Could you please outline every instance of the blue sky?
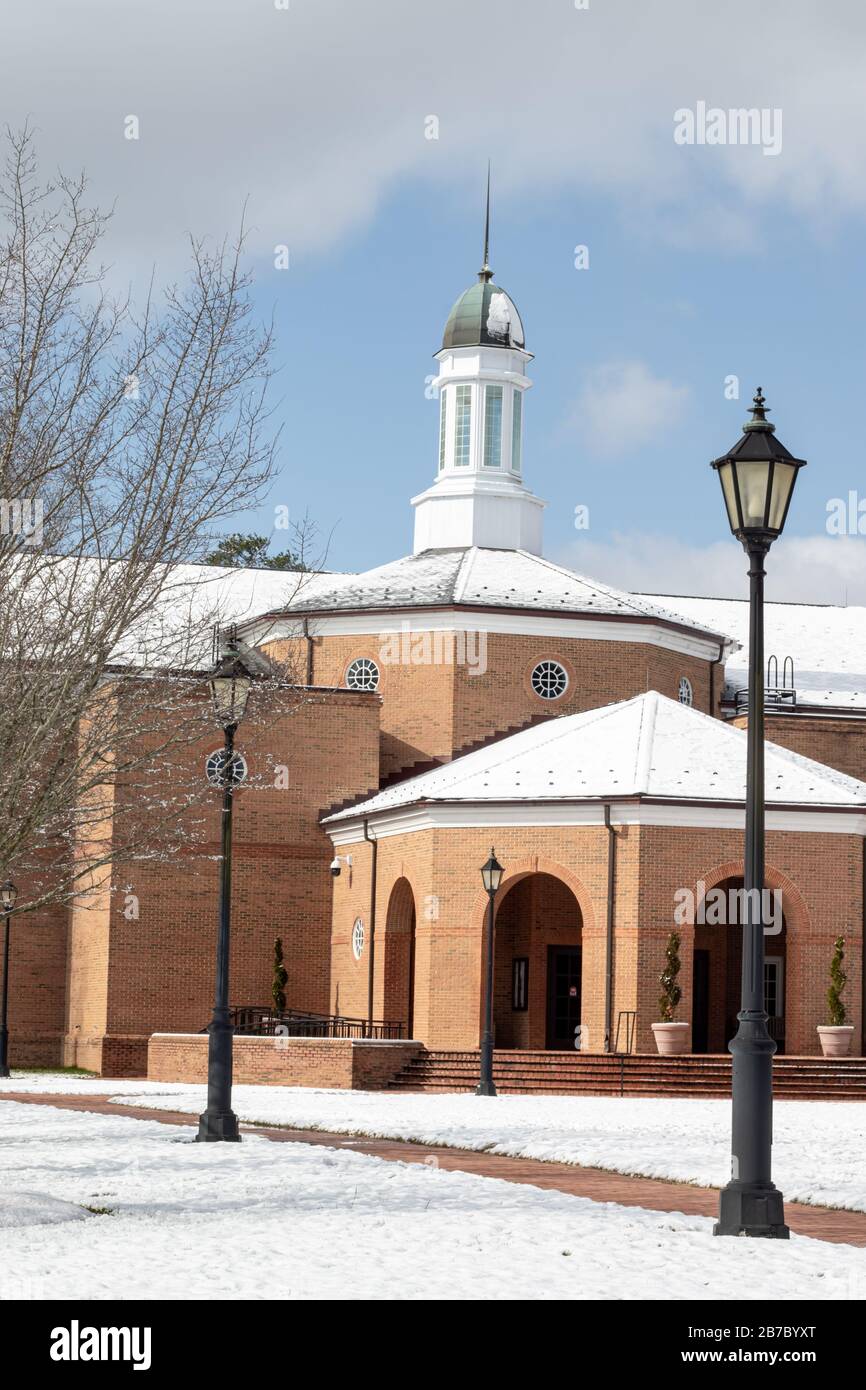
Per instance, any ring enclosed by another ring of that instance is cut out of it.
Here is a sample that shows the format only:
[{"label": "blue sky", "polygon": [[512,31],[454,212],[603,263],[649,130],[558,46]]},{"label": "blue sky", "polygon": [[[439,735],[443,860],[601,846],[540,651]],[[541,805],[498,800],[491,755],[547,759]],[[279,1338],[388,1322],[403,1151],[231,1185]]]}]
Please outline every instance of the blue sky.
[{"label": "blue sky", "polygon": [[[728,534],[709,459],[735,441],[755,384],[765,388],[782,440],[810,463],[799,481],[786,536],[773,551],[769,588],[774,597],[866,603],[866,537],[830,537],[825,526],[827,500],[866,486],[861,460],[864,383],[862,247],[866,230],[866,12],[860,0],[734,0],[713,9],[678,0],[440,0],[435,11],[400,0],[151,0],[146,8],[125,0],[47,0],[9,16],[3,120],[34,123],[44,162],[88,171],[95,198],[118,207],[108,248],[114,277],[136,289],[183,273],[186,232],[220,237],[236,227],[246,201],[257,310],[276,314],[283,449],[271,501],[236,525],[267,531],[277,503],[311,516],[331,538],[329,565],[353,570],[385,562],[411,549],[411,497],[433,479],[437,409],[423,393],[445,317],[480,265],[485,161],[494,161],[493,268],[523,315],[536,383],[526,402],[525,479],[546,501],[546,554],[622,587],[724,594],[743,590],[743,558]],[[679,145],[674,114],[700,105],[780,113],[781,152],[768,156],[758,143]],[[590,530],[572,528],[577,504],[590,507]],[[274,247],[289,246],[290,269],[274,270]],[[589,270],[573,268],[577,244],[589,246]],[[740,400],[725,399],[725,378],[739,376]],[[134,143],[122,133],[130,112],[141,125]]]},{"label": "blue sky", "polygon": [[[735,441],[756,383],[763,385],[783,442],[810,463],[800,479],[788,530],[804,537],[824,529],[827,499],[866,483],[860,460],[866,356],[863,331],[862,229],[838,227],[826,236],[788,216],[749,250],[672,247],[624,218],[608,196],[564,197],[555,191],[532,204],[494,191],[492,262],[497,280],[518,303],[534,360],[526,416],[526,482],[549,502],[545,516],[546,552],[579,565],[583,540],[604,545],[623,532],[660,533],[694,548],[728,537],[719,488],[707,462]],[[476,189],[457,179],[445,196],[409,179],[386,200],[365,232],[326,254],[297,256],[285,275],[262,261],[258,292],[263,309],[274,300],[287,380],[280,383],[286,427],[284,472],[273,496],[334,529],[330,559],[336,568],[369,567],[411,550],[411,497],[434,477],[437,411],[423,392],[448,309],[481,263],[482,165]],[[641,364],[651,381],[672,387],[669,409],[644,424],[639,410],[630,443],[627,365]],[[610,385],[609,432],[587,421],[587,397],[603,405]],[[590,531],[576,534],[572,520],[577,502],[590,507]],[[573,247],[589,247],[589,270],[574,269]],[[726,399],[725,382],[732,373],[740,377],[740,400]],[[272,513],[266,506],[252,520],[267,529]]]}]

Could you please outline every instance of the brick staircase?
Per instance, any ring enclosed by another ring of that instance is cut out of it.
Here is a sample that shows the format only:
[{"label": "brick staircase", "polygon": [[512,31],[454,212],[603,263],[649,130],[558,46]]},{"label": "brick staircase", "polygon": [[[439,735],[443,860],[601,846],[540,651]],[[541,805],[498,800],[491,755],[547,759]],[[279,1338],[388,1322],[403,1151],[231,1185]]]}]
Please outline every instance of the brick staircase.
[{"label": "brick staircase", "polygon": [[[494,1082],[502,1094],[551,1095],[577,1094],[618,1096],[729,1097],[731,1092],[731,1060],[729,1055],[691,1055],[663,1058],[653,1054],[605,1055],[508,1049],[494,1052]],[[866,1100],[866,1058],[826,1059],[815,1057],[782,1056],[774,1060],[774,1095],[784,1099],[819,1100]],[[435,1051],[424,1051],[412,1059],[386,1088],[390,1090],[448,1093],[473,1091],[478,1082],[479,1051]]]}]

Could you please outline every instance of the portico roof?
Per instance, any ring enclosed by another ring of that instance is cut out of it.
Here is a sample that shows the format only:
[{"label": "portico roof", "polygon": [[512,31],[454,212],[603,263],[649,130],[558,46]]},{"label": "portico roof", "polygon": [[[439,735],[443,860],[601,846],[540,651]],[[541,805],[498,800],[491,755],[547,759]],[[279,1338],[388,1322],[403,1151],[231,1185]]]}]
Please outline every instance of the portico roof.
[{"label": "portico roof", "polygon": [[[326,827],[423,803],[544,803],[627,799],[741,806],[745,803],[747,734],[733,726],[651,691],[629,700],[550,720],[391,787],[364,802],[324,819]],[[766,799],[769,807],[848,810],[866,809],[866,783],[769,742],[766,746]]]}]

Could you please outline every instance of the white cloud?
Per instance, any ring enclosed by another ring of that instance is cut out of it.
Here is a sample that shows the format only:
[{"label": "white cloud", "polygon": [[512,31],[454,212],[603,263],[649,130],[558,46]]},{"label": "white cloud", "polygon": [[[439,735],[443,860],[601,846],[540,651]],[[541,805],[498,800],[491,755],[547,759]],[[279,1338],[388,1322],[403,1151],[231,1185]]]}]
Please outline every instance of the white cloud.
[{"label": "white cloud", "polygon": [[595,454],[614,457],[648,445],[679,422],[688,401],[689,389],[654,375],[645,363],[638,361],[603,364],[587,373],[567,425],[583,438]]},{"label": "white cloud", "polygon": [[[622,0],[577,11],[568,1],[528,7],[523,0],[441,0],[434,10],[399,0],[292,0],[287,11],[266,0],[150,0],[146,6],[110,0],[41,0],[38,5],[10,6],[4,18],[4,120],[17,124],[29,114],[39,129],[46,163],[89,168],[100,200],[119,199],[117,229],[127,270],[173,255],[184,230],[218,233],[235,224],[242,199],[249,194],[255,248],[263,253],[284,242],[296,253],[326,250],[366,223],[400,178],[412,177],[461,189],[478,202],[484,159],[493,154],[497,193],[526,197],[544,188],[609,191],[639,235],[662,234],[682,244],[747,246],[762,235],[762,214],[793,209],[819,221],[866,211],[866,85],[862,80],[866,11],[859,0],[833,0],[832,17],[812,0],[732,0],[720,7],[696,6],[693,0]],[[770,106],[784,111],[784,146],[778,158],[766,159],[758,147],[680,147],[673,140],[674,112],[702,100],[723,107]],[[123,119],[133,113],[141,120],[141,140],[123,139]],[[439,140],[424,139],[425,117],[439,117]]]},{"label": "white cloud", "polygon": [[[554,558],[580,572],[629,591],[716,597],[748,597],[747,562],[743,550],[733,539],[719,541],[705,547],[685,545],[677,537],[644,533],[616,533],[608,541],[592,541],[588,537],[574,542]],[[817,535],[784,537],[773,546],[767,562],[766,596],[775,601],[866,605],[866,539]]]}]

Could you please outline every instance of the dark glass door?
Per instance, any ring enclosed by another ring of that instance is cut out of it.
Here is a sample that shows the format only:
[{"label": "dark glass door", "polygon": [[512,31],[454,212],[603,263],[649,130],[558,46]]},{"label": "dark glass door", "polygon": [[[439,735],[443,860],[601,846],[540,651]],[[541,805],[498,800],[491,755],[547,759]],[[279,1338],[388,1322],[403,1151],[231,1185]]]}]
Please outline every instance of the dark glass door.
[{"label": "dark glass door", "polygon": [[693,959],[692,1049],[693,1053],[707,1053],[709,1033],[709,1002],[710,954],[707,949],[695,949]]},{"label": "dark glass door", "polygon": [[546,1045],[547,1049],[564,1050],[573,1050],[575,1046],[575,1036],[581,1020],[581,947],[548,947],[548,995]]}]

